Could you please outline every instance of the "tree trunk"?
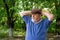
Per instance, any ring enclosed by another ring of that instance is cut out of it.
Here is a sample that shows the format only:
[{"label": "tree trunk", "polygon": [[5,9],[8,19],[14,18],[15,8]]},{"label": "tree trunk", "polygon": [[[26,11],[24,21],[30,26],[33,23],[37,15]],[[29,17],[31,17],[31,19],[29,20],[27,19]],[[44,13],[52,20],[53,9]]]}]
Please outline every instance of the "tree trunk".
[{"label": "tree trunk", "polygon": [[58,30],[59,28],[60,30],[60,23],[59,25],[60,20],[59,22],[60,18],[60,14],[59,16],[60,12],[60,2],[56,0],[54,1],[55,3],[56,11],[57,15],[56,24],[56,31],[58,35],[60,34]]},{"label": "tree trunk", "polygon": [[14,10],[10,10],[12,11],[10,14],[9,9],[9,7],[6,1],[7,0],[3,0],[5,8],[7,15],[7,24],[9,29],[8,30],[9,37],[13,37],[13,32],[12,27],[13,29],[14,25],[15,20],[12,20],[12,18]]},{"label": "tree trunk", "polygon": [[11,27],[10,29],[9,27],[8,32],[9,37],[13,37],[13,31]]}]

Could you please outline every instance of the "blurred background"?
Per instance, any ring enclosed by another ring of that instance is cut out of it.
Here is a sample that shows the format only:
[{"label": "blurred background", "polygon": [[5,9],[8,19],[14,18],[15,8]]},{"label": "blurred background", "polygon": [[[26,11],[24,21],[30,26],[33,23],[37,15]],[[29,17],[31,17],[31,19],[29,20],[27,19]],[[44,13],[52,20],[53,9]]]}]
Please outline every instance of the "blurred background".
[{"label": "blurred background", "polygon": [[[60,10],[60,0],[0,0],[0,40],[24,40],[25,36],[26,32],[25,34],[26,30],[25,23],[19,14],[19,12],[26,10],[32,10],[34,8],[40,8],[38,9],[48,8],[50,12],[54,14],[54,16],[55,16],[53,21],[50,26],[48,30],[47,36],[47,40],[59,40],[60,38],[60,14],[59,16]],[[43,15],[42,18],[45,18]]]}]

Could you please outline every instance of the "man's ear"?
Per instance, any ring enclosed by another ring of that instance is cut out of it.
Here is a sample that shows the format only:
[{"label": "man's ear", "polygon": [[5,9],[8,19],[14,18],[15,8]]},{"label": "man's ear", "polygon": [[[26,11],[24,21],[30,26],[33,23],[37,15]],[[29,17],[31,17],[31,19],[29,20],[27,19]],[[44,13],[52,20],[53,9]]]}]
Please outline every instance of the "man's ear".
[{"label": "man's ear", "polygon": [[39,15],[44,16],[42,14]]}]

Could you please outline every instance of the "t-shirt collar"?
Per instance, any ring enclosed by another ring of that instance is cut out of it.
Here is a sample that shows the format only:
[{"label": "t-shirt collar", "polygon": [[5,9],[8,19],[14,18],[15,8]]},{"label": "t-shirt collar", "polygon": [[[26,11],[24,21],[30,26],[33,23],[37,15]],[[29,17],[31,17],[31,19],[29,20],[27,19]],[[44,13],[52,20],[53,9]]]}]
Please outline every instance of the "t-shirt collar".
[{"label": "t-shirt collar", "polygon": [[42,21],[42,19],[37,22],[33,22],[35,21],[32,19],[31,20],[32,22],[37,24],[38,23]]}]

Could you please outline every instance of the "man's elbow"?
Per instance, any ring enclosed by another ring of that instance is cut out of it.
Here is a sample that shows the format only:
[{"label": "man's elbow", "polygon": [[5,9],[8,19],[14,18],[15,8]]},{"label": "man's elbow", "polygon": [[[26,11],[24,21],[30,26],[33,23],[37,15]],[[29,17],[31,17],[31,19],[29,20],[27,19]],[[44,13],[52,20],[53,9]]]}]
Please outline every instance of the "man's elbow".
[{"label": "man's elbow", "polygon": [[49,19],[51,22],[54,18],[54,15],[52,14],[50,14]]},{"label": "man's elbow", "polygon": [[19,12],[19,13],[21,17],[25,14],[23,12]]}]

